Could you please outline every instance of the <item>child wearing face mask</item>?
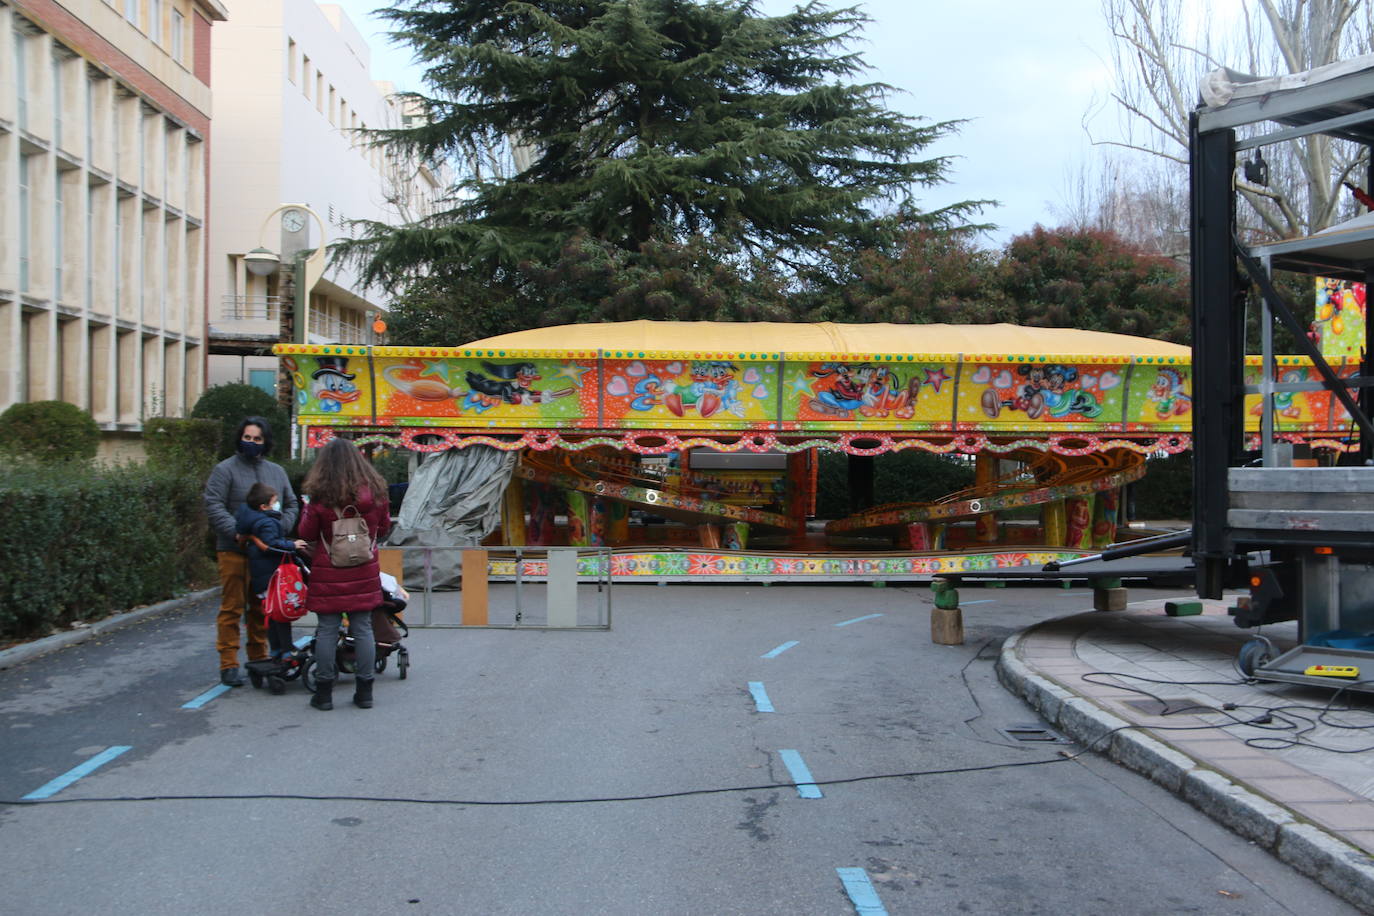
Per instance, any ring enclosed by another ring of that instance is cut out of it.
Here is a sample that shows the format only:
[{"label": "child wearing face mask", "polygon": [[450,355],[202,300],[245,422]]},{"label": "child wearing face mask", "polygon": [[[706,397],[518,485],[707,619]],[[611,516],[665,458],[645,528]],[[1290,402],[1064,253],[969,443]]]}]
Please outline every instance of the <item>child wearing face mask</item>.
[{"label": "child wearing face mask", "polygon": [[[248,539],[246,547],[249,571],[250,594],[254,597],[254,610],[261,614],[261,601],[265,596],[272,573],[280,563],[283,556],[305,548],[308,544],[305,540],[287,538],[283,529],[280,495],[266,484],[259,482],[250,487],[244,502],[235,515],[238,533]],[[276,661],[292,649],[291,623],[283,621],[267,621],[270,658]],[[253,537],[267,546],[268,550],[262,550]]]}]

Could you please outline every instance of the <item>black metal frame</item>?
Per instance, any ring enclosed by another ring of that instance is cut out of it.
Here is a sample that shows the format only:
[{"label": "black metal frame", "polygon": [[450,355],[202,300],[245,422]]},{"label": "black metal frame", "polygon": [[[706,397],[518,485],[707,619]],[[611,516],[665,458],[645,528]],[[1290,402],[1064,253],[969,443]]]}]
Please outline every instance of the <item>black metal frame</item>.
[{"label": "black metal frame", "polygon": [[[1361,464],[1374,457],[1374,428],[1369,419],[1374,396],[1366,380],[1374,374],[1368,346],[1360,379],[1340,380],[1306,338],[1304,330],[1274,289],[1266,271],[1237,238],[1234,177],[1237,151],[1318,132],[1374,146],[1374,73],[1365,70],[1307,88],[1259,96],[1215,111],[1197,110],[1190,119],[1190,248],[1192,268],[1194,502],[1193,507],[1193,553],[1199,596],[1217,599],[1244,569],[1245,551],[1259,546],[1228,525],[1227,514],[1230,498],[1227,471],[1245,461],[1244,377],[1246,294],[1250,281],[1259,287],[1276,318],[1288,327],[1313,360],[1325,386],[1341,401],[1358,427]],[[1301,242],[1277,246],[1293,255],[1273,261],[1276,268],[1374,280],[1374,260],[1342,262],[1301,254]],[[1285,125],[1285,129],[1237,144],[1235,128],[1265,122]],[[1366,339],[1374,342],[1374,314],[1367,310]],[[1366,187],[1374,186],[1374,161],[1372,157]],[[1249,281],[1238,272],[1238,265],[1244,265]]]}]

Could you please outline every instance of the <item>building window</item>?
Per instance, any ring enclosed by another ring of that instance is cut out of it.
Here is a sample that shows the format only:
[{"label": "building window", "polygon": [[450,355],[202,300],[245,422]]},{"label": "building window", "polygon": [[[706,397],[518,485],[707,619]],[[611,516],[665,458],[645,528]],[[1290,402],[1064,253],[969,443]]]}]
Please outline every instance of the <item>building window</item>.
[{"label": "building window", "polygon": [[54,273],[53,300],[58,301],[62,299],[63,281],[63,268],[64,252],[63,248],[64,236],[64,213],[63,180],[62,172],[59,170],[55,172],[54,193],[54,216],[53,255]]},{"label": "building window", "polygon": [[162,0],[148,0],[149,4],[149,13],[148,36],[154,43],[161,44],[162,40]]},{"label": "building window", "polygon": [[303,93],[307,99],[311,99],[311,84],[312,80],[311,71],[311,61],[308,56],[302,55],[302,79],[301,83]]},{"label": "building window", "polygon": [[180,63],[184,53],[184,38],[185,16],[178,10],[173,8],[171,16],[171,32],[170,36],[171,56]]},{"label": "building window", "polygon": [[21,291],[29,290],[31,207],[30,169],[29,157],[22,154],[19,158],[18,220],[19,239],[18,243],[19,255],[19,287]]},{"label": "building window", "polygon": [[296,43],[293,39],[288,39],[288,78],[290,82],[294,84],[298,82],[297,65],[297,57],[298,51]]},{"label": "building window", "polygon": [[276,394],[276,371],[272,369],[250,369],[248,383],[275,398]]},{"label": "building window", "polygon": [[52,61],[53,107],[54,114],[53,129],[53,142],[55,147],[61,146],[63,139],[63,73],[62,58],[54,54]]},{"label": "building window", "polygon": [[20,130],[28,129],[27,113],[28,83],[27,42],[26,36],[16,29],[14,33],[15,55],[15,70],[18,108],[17,113],[17,120]]},{"label": "building window", "polygon": [[125,0],[124,7],[124,17],[128,21],[136,26],[138,25],[139,5],[138,0]]}]

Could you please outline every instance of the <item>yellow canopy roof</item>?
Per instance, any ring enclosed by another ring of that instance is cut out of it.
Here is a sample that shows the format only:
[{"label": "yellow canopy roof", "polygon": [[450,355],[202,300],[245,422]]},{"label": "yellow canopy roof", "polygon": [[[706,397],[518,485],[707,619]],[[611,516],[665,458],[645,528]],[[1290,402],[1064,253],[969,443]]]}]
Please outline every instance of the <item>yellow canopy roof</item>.
[{"label": "yellow canopy roof", "polygon": [[665,351],[706,350],[760,350],[790,352],[960,354],[1043,354],[1097,356],[1169,356],[1187,358],[1192,354],[1188,347],[1136,336],[1072,329],[1024,327],[1010,324],[962,325],[932,324],[925,325],[747,322],[688,322],[637,320],[622,322],[563,325],[514,332],[471,342],[464,347],[545,350],[627,349]]}]

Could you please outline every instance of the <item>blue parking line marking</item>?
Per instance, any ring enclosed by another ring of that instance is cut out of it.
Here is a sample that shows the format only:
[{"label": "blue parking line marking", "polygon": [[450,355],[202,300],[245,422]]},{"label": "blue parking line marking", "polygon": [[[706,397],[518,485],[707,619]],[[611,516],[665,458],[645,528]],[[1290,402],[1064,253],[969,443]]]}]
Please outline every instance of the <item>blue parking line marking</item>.
[{"label": "blue parking line marking", "polygon": [[132,746],[111,746],[85,762],[54,779],[34,791],[22,796],[22,800],[39,800],[48,798],[122,754],[132,749]]},{"label": "blue parking line marking", "polygon": [[980,600],[968,601],[961,601],[960,605],[969,605],[987,603],[995,603],[996,599],[978,599]]},{"label": "blue parking line marking", "polygon": [[819,798],[823,797],[821,792],[817,786],[812,783],[814,778],[796,750],[779,750],[779,754],[792,777],[800,797],[805,798]]},{"label": "blue parking line marking", "polygon": [[182,705],[182,709],[197,709],[203,706],[220,695],[232,689],[228,685],[220,684]]},{"label": "blue parking line marking", "polygon": [[304,648],[309,643],[313,637],[310,633],[299,638],[294,641],[294,646],[298,649]]},{"label": "blue parking line marking", "polygon": [[799,641],[789,641],[762,655],[761,658],[773,658],[779,655],[783,652],[799,644]]},{"label": "blue parking line marking", "polygon": [[859,622],[884,616],[882,613],[874,613],[834,624],[835,627],[840,627]]},{"label": "blue parking line marking", "polygon": [[748,687],[756,703],[757,712],[774,712],[775,710],[764,688],[763,682],[749,682]]},{"label": "blue parking line marking", "polygon": [[883,906],[865,869],[857,867],[836,869],[845,889],[859,916],[887,916],[887,912]]}]

